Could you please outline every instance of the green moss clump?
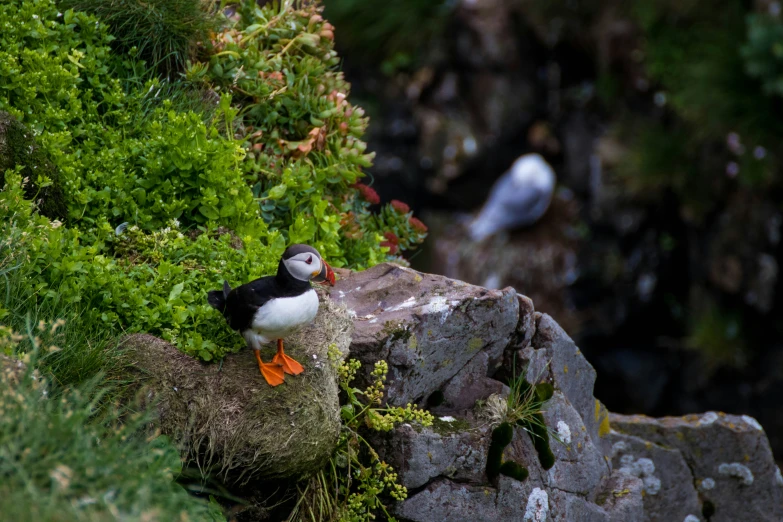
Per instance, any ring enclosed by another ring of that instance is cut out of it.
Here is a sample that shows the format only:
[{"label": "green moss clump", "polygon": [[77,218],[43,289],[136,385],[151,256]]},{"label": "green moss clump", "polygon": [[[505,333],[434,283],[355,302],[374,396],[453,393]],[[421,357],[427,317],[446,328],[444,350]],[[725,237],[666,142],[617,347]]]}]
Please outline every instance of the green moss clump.
[{"label": "green moss clump", "polygon": [[523,481],[529,476],[529,472],[526,468],[515,462],[511,461],[507,461],[502,464],[499,470],[500,474],[513,478],[519,481]]},{"label": "green moss clump", "polygon": [[550,400],[554,393],[554,387],[551,383],[545,382],[544,383],[540,383],[535,386],[536,394],[539,401],[544,402]]},{"label": "green moss clump", "polygon": [[494,480],[498,475],[502,466],[502,460],[503,452],[513,438],[513,427],[508,422],[503,422],[492,431],[491,438],[491,443],[488,452],[486,472],[489,480]]},{"label": "green moss clump", "polygon": [[555,461],[554,455],[550,448],[549,439],[549,435],[543,415],[540,412],[533,414],[532,419],[522,419],[516,422],[528,432],[537,452],[541,466],[546,470],[550,469],[554,465]]}]

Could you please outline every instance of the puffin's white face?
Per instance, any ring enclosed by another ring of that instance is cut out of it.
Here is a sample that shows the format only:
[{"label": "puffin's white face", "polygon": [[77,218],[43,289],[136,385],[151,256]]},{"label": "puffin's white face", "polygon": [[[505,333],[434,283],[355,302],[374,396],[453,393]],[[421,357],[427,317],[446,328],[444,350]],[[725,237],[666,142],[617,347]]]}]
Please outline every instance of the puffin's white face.
[{"label": "puffin's white face", "polygon": [[512,167],[512,177],[514,185],[528,187],[533,186],[543,190],[549,190],[555,185],[555,175],[550,165],[538,154],[533,153],[524,155],[515,162]]},{"label": "puffin's white face", "polygon": [[304,281],[309,281],[320,273],[322,269],[322,264],[320,256],[316,253],[308,252],[303,252],[283,261],[289,273],[296,279]]}]

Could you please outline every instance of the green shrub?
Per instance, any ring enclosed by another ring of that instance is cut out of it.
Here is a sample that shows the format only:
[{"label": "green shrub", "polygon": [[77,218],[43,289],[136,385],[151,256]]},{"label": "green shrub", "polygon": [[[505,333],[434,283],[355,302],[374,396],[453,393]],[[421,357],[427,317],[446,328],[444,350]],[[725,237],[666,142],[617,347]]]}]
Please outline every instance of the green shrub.
[{"label": "green shrub", "polygon": [[223,357],[225,352],[242,348],[241,338],[229,330],[223,321],[215,321],[214,313],[205,300],[206,289],[220,286],[224,278],[232,283],[246,281],[274,270],[286,244],[280,233],[270,233],[268,245],[246,237],[243,248],[236,249],[238,239],[228,234],[219,235],[214,228],[197,236],[193,232],[185,236],[173,221],[170,227],[148,233],[133,225],[120,236],[104,221],[95,229],[83,233],[79,229],[53,225],[45,218],[36,214],[30,202],[25,200],[19,174],[9,172],[6,176],[6,185],[0,195],[0,235],[7,237],[25,234],[14,246],[18,253],[16,263],[24,266],[25,276],[12,303],[4,305],[17,317],[23,317],[36,302],[56,302],[75,308],[85,324],[112,332],[150,332],[174,343],[185,352],[206,360]]},{"label": "green shrub", "polygon": [[[363,175],[361,169],[370,166],[374,154],[366,152],[366,145],[361,139],[368,123],[363,110],[348,103],[349,86],[336,68],[339,61],[333,48],[333,27],[324,21],[316,4],[308,2],[296,9],[283,2],[260,9],[250,2],[239,6],[239,19],[215,38],[213,54],[207,63],[192,63],[186,76],[194,82],[208,82],[217,89],[230,92],[234,100],[242,106],[240,128],[247,140],[247,160],[254,194],[258,199],[263,218],[270,228],[283,231],[290,243],[299,242],[312,244],[335,265],[364,268],[385,260],[387,251],[394,260],[401,261],[397,254],[420,243],[426,230],[405,210],[406,219],[389,220],[390,204],[380,213],[371,212],[380,199],[371,188],[355,184]],[[387,242],[386,233],[394,234],[401,246],[395,248],[380,243]]]},{"label": "green shrub", "polygon": [[[209,64],[191,64],[188,83],[158,81],[133,55],[113,56],[107,27],[91,15],[70,10],[60,13],[52,0],[18,0],[0,5],[0,105],[30,129],[38,145],[59,171],[67,212],[67,227],[36,216],[17,175],[6,175],[0,203],[1,230],[25,230],[23,248],[27,284],[14,286],[15,300],[3,306],[18,322],[32,310],[66,307],[89,328],[101,328],[110,333],[144,331],[166,338],[188,353],[210,361],[242,346],[241,338],[233,334],[206,303],[203,293],[227,280],[236,285],[273,272],[287,243],[311,243],[335,266],[367,267],[390,258],[404,263],[399,254],[423,241],[427,229],[403,203],[395,202],[373,212],[380,199],[370,187],[356,183],[371,158],[360,139],[368,121],[345,100],[348,86],[336,70],[328,26],[319,16],[317,7],[243,7],[240,29],[227,29],[217,36]],[[119,237],[114,229],[124,221],[132,225]],[[245,39],[240,47],[234,40],[241,33]]]}]

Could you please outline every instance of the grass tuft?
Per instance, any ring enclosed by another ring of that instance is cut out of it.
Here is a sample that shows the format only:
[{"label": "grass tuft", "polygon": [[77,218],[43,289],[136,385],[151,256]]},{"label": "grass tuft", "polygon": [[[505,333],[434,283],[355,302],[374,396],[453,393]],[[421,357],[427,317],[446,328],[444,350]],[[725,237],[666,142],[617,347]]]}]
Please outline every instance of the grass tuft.
[{"label": "grass tuft", "polygon": [[63,388],[43,376],[36,368],[56,351],[54,343],[63,343],[59,332],[61,324],[28,325],[22,337],[6,327],[0,327],[0,351],[20,355],[21,359],[0,355],[0,510],[4,520],[62,522],[177,520],[225,521],[219,507],[192,497],[174,481],[181,469],[179,451],[165,438],[149,432],[150,414],[112,402],[113,388],[103,385],[100,373],[74,388]]},{"label": "grass tuft", "polygon": [[200,42],[207,42],[211,31],[219,29],[220,19],[209,12],[209,3],[198,0],[129,0],[125,1],[107,0],[61,0],[59,4],[62,10],[69,9],[83,11],[96,16],[108,25],[113,38],[112,47],[120,54],[129,53],[145,61],[149,67],[167,76],[174,72],[182,71],[188,59],[194,56],[196,46]]}]

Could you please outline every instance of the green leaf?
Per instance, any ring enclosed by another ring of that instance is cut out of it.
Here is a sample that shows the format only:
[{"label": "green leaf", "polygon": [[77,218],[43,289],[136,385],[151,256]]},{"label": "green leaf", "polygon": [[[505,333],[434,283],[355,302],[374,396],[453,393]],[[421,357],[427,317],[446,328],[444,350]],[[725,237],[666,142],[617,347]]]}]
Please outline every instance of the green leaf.
[{"label": "green leaf", "polygon": [[178,297],[182,293],[184,286],[184,282],[182,282],[175,285],[174,286],[170,292],[168,300],[172,301]]},{"label": "green leaf", "polygon": [[218,220],[220,216],[218,210],[214,206],[208,205],[203,205],[199,207],[199,212],[208,219],[214,221]]},{"label": "green leaf", "polygon": [[271,199],[278,199],[282,198],[285,194],[287,189],[287,184],[280,184],[270,189],[268,196]]}]

